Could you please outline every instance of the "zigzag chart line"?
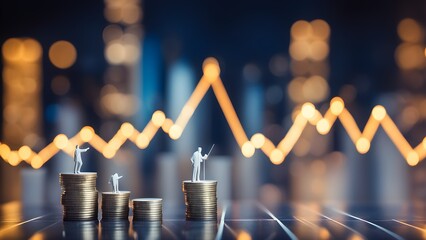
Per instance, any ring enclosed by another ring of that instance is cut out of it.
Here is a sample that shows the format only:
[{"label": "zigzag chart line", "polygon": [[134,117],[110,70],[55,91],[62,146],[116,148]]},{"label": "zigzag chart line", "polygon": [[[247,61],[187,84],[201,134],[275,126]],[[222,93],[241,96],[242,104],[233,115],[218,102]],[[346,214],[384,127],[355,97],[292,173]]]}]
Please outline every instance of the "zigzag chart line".
[{"label": "zigzag chart line", "polygon": [[426,136],[419,145],[414,148],[409,144],[393,121],[388,115],[384,107],[379,105],[374,107],[363,131],[361,131],[350,112],[345,107],[343,100],[338,97],[332,98],[329,108],[323,116],[312,103],[305,103],[295,115],[294,122],[283,139],[275,146],[272,141],[260,133],[256,133],[249,139],[243,128],[220,77],[220,69],[217,60],[213,58],[207,58],[202,65],[204,74],[190,97],[175,122],[165,116],[163,112],[159,110],[153,113],[152,117],[141,133],[129,123],[123,123],[115,135],[107,142],[94,132],[93,128],[89,126],[83,127],[76,135],[69,139],[63,134],[57,135],[52,142],[37,153],[27,146],[23,146],[16,150],[11,150],[7,144],[0,144],[0,155],[5,161],[14,166],[18,165],[21,161],[25,161],[35,169],[39,168],[61,150],[72,156],[75,146],[86,142],[107,158],[113,158],[122,145],[128,140],[136,144],[137,148],[144,149],[148,147],[152,139],[160,128],[174,140],[180,137],[191,117],[208,90],[212,88],[232,132],[244,156],[252,157],[256,149],[260,149],[275,164],[281,164],[293,148],[308,123],[316,127],[317,131],[323,135],[327,134],[338,119],[344,127],[359,153],[363,154],[369,151],[371,142],[380,125],[410,166],[414,166],[426,158]]}]

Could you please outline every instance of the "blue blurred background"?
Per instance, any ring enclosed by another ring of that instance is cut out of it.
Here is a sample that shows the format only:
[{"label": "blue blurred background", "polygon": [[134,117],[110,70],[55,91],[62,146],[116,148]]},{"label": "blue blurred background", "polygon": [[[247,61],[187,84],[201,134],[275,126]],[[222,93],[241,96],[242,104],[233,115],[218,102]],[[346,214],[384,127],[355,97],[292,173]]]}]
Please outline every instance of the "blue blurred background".
[{"label": "blue blurred background", "polygon": [[[1,145],[0,182],[0,202],[22,200],[28,204],[47,203],[59,204],[58,173],[72,171],[72,157],[60,151],[42,166],[33,168],[24,161],[14,161],[26,158],[27,146],[37,153],[62,133],[71,138],[85,126],[91,126],[105,142],[112,138],[124,122],[129,122],[141,132],[156,110],[163,110],[167,117],[175,121],[203,74],[202,65],[206,58],[215,56],[221,68],[221,78],[249,138],[256,133],[262,133],[277,145],[292,126],[292,115],[306,102],[311,102],[324,114],[332,97],[340,96],[362,130],[376,104],[383,105],[410,145],[415,147],[422,142],[426,150],[426,50],[425,46],[426,16],[426,2],[421,0],[405,1],[311,1],[172,1],[168,0],[42,1],[2,1],[0,40],[2,51]],[[127,141],[111,159],[92,148],[84,157],[83,171],[98,171],[98,190],[109,191],[108,178],[115,172],[125,176],[120,183],[121,190],[132,190],[132,197],[162,196],[166,201],[182,202],[181,181],[190,177],[190,157],[199,145],[206,153],[212,144],[216,144],[206,168],[206,178],[219,180],[219,201],[234,199],[258,199],[267,203],[298,201],[377,203],[413,203],[424,208],[426,197],[426,167],[424,161],[409,165],[385,132],[380,128],[371,143],[371,147],[366,154],[360,154],[339,121],[334,125],[329,134],[321,135],[309,124],[283,163],[275,165],[259,150],[250,158],[244,157],[211,90],[209,90],[194,113],[181,137],[174,142],[160,129],[147,148],[142,149]]]}]

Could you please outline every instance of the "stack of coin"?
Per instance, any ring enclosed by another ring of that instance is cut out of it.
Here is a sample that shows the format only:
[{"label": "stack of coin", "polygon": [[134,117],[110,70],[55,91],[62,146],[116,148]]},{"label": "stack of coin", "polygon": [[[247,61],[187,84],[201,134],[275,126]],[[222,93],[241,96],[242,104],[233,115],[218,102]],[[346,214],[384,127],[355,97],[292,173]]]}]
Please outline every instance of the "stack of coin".
[{"label": "stack of coin", "polygon": [[160,198],[139,198],[137,199],[133,199],[133,220],[138,221],[162,221],[162,199]]},{"label": "stack of coin", "polygon": [[62,191],[61,199],[61,203],[63,206],[63,220],[72,220],[83,221],[98,220],[98,193],[96,189],[96,184],[97,172],[86,172],[84,173],[77,174],[69,173],[60,173],[59,177]]},{"label": "stack of coin", "polygon": [[216,220],[217,216],[217,197],[216,195],[217,181],[201,181],[197,182],[187,181],[183,181],[182,189],[184,193],[186,209],[186,218],[189,220]]},{"label": "stack of coin", "polygon": [[121,191],[116,193],[114,192],[102,192],[102,219],[105,220],[111,220],[128,219],[129,207],[129,203],[130,191]]}]

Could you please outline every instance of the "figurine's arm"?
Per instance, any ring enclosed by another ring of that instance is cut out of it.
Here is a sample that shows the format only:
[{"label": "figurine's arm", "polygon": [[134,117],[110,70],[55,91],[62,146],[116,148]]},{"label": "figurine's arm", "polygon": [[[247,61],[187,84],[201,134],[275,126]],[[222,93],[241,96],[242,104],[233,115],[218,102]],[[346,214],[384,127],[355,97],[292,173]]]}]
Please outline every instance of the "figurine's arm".
[{"label": "figurine's arm", "polygon": [[88,148],[82,149],[80,149],[84,152],[88,151],[89,150],[89,146]]},{"label": "figurine's arm", "polygon": [[194,163],[193,155],[190,160],[191,160],[191,163]]},{"label": "figurine's arm", "polygon": [[205,160],[209,157],[208,156],[206,153],[203,157],[202,155],[202,159]]},{"label": "figurine's arm", "polygon": [[119,176],[118,179],[120,179],[124,176]]}]

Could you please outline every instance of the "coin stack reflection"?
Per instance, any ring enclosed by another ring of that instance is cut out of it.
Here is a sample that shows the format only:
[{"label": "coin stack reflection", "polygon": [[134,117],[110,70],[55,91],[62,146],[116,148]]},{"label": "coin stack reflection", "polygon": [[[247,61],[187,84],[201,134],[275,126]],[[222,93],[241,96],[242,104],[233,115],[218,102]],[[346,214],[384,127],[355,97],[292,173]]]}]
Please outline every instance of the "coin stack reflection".
[{"label": "coin stack reflection", "polygon": [[201,181],[197,182],[187,181],[183,181],[182,189],[184,193],[186,209],[186,218],[189,220],[216,220],[217,216],[217,197],[216,193],[217,185],[217,181]]},{"label": "coin stack reflection", "polygon": [[137,199],[133,199],[133,220],[138,221],[162,221],[162,199],[160,198],[139,198]]},{"label": "coin stack reflection", "polygon": [[100,239],[104,240],[113,239],[131,239],[129,236],[129,229],[130,225],[129,221],[122,221],[124,220],[118,221],[102,221],[100,224],[101,234],[100,238],[92,238],[95,239]]},{"label": "coin stack reflection", "polygon": [[129,203],[130,191],[121,191],[116,193],[114,192],[102,192],[102,220],[113,220],[128,219],[129,207]]},{"label": "coin stack reflection", "polygon": [[162,222],[158,221],[134,221],[132,224],[133,230],[136,235],[135,239],[139,239],[152,240],[162,239],[162,230],[161,232],[162,226]]},{"label": "coin stack reflection", "polygon": [[87,173],[73,174],[67,174],[61,173],[59,177],[60,177],[60,183],[62,192],[61,199],[61,203],[63,206],[63,220],[73,220],[80,221],[97,220],[98,216],[98,193],[96,189],[96,184],[97,172],[85,172]]}]

